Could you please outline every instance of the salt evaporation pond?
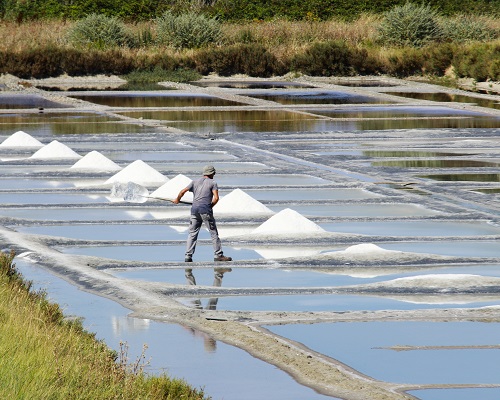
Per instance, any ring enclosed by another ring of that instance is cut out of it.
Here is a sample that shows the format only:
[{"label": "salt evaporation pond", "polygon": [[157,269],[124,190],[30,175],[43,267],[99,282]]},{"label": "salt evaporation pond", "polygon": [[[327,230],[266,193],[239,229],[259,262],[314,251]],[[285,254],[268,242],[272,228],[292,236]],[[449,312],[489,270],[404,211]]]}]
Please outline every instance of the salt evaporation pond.
[{"label": "salt evaporation pond", "polygon": [[16,192],[12,193],[6,192],[0,192],[0,204],[13,204],[18,205],[37,204],[41,205],[82,204],[97,204],[95,203],[105,204],[109,203],[109,199],[106,196],[97,194],[73,193],[49,193],[27,192]]},{"label": "salt evaporation pond", "polygon": [[49,273],[37,266],[15,258],[16,265],[25,278],[33,282],[33,289],[47,291],[50,299],[60,305],[66,315],[75,315],[83,318],[83,327],[89,331],[96,333],[96,338],[104,341],[113,350],[120,352],[120,342],[127,343],[129,360],[136,360],[141,354],[144,343],[148,345],[145,357],[150,361],[145,371],[155,373],[166,373],[170,376],[184,379],[195,388],[204,388],[206,394],[214,399],[237,400],[251,400],[268,397],[295,400],[312,399],[334,399],[319,394],[309,388],[299,384],[284,372],[269,364],[253,357],[243,350],[214,340],[204,333],[176,325],[128,317],[130,311],[113,301],[81,291],[76,291],[75,287]]},{"label": "salt evaporation pond", "polygon": [[357,221],[326,223],[318,224],[324,229],[331,232],[338,232],[368,235],[399,236],[465,236],[488,235],[500,235],[500,227],[484,221],[479,222],[473,221],[467,221],[426,220],[422,221]]},{"label": "salt evaporation pond", "polygon": [[[417,303],[410,301],[400,300],[389,297],[351,294],[335,294],[313,295],[262,295],[254,296],[250,295],[230,296],[220,296],[217,305],[217,310],[262,311],[276,311],[283,312],[287,311],[318,312],[330,311],[337,312],[370,310],[368,311],[389,310],[405,310],[438,309],[497,306],[500,296],[487,301],[475,301],[474,299],[456,304],[449,301],[444,301],[440,305],[433,302],[425,303],[421,302]],[[178,299],[183,305],[192,306],[193,297],[189,298],[183,297]],[[197,297],[206,302],[207,298]]]},{"label": "salt evaporation pond", "polygon": [[431,242],[426,241],[420,242],[408,242],[404,243],[400,242],[396,243],[383,243],[380,246],[388,250],[393,250],[409,252],[438,254],[450,256],[473,257],[500,257],[500,246],[498,240],[486,241],[440,241],[436,240]]},{"label": "salt evaporation pond", "polygon": [[[173,262],[180,262],[184,260],[185,246],[185,237],[181,245],[131,245],[123,246],[119,245],[109,246],[86,246],[60,247],[59,250],[65,253],[102,257],[125,261]],[[260,259],[261,257],[256,251],[249,249],[231,247],[223,244],[224,253],[238,260],[245,260]],[[193,259],[194,261],[209,262],[213,262],[214,252],[210,239],[204,243],[199,241]]]},{"label": "salt evaporation pond", "polygon": [[[336,359],[376,379],[393,382],[416,384],[488,384],[500,384],[497,366],[498,362],[498,347],[490,349],[474,348],[474,346],[489,345],[498,346],[498,338],[500,334],[500,324],[488,322],[399,322],[390,321],[386,322],[374,322],[326,323],[306,325],[296,324],[281,326],[266,326],[270,331],[299,342],[314,350]],[[438,346],[438,349],[396,351],[390,347],[402,345],[417,346]],[[465,348],[452,348],[456,346],[464,346]]]},{"label": "salt evaporation pond", "polygon": [[[390,203],[385,204],[375,203],[373,204],[335,204],[329,205],[315,204],[305,205],[297,204],[293,206],[294,210],[305,216],[333,216],[337,217],[344,216],[373,217],[390,217],[429,216],[441,214],[441,213],[415,204],[402,204]],[[274,211],[277,212],[284,208],[283,206],[270,205],[269,208]]]},{"label": "salt evaporation pond", "polygon": [[[260,287],[275,288],[286,287],[290,288],[305,287],[332,287],[371,283],[385,281],[403,277],[417,276],[421,274],[462,274],[465,270],[469,274],[500,277],[500,265],[484,266],[477,265],[473,266],[468,265],[454,268],[447,268],[439,267],[426,269],[422,268],[412,272],[394,272],[390,275],[386,272],[378,276],[367,277],[349,276],[347,271],[338,272],[333,269],[329,272],[325,270],[319,271],[310,268],[298,269],[281,269],[243,268],[233,267],[230,272],[226,272],[223,279],[222,286],[230,288],[255,288]],[[187,284],[185,276],[185,269],[175,268],[130,268],[109,270],[106,272],[121,278],[154,282],[164,282],[174,284]],[[200,266],[192,265],[191,268],[197,284],[208,286],[212,285],[215,269]]]},{"label": "salt evaporation pond", "polygon": [[382,197],[381,195],[362,189],[329,188],[319,188],[312,190],[302,190],[282,188],[274,189],[245,189],[245,192],[257,200],[262,201],[279,201],[284,200],[293,201],[302,200],[300,201],[313,200],[358,200]]},{"label": "salt evaporation pond", "polygon": [[[202,161],[205,163],[209,161],[211,162],[220,161],[235,160],[238,158],[224,152],[212,152],[190,151],[183,150],[181,151],[170,151],[166,150],[160,151],[157,150],[153,151],[140,151],[114,152],[110,153],[110,156],[121,161],[131,161],[139,159],[147,161]],[[218,168],[220,168],[219,163],[218,164]]]}]

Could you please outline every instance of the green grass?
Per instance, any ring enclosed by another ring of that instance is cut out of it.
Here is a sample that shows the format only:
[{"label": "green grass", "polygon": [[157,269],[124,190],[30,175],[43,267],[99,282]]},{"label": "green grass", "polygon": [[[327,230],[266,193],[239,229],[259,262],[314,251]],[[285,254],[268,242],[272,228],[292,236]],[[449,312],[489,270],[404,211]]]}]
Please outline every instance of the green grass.
[{"label": "green grass", "polygon": [[30,291],[30,283],[24,281],[13,263],[14,254],[0,253],[0,398],[5,399],[150,399],[182,399],[197,400],[208,399],[201,390],[191,388],[186,382],[166,376],[148,376],[143,371],[143,357],[130,364],[126,361],[126,344],[122,344],[120,353],[111,350],[102,342],[95,339],[95,335],[84,330],[80,322],[66,320],[58,305],[48,302],[45,293]]}]

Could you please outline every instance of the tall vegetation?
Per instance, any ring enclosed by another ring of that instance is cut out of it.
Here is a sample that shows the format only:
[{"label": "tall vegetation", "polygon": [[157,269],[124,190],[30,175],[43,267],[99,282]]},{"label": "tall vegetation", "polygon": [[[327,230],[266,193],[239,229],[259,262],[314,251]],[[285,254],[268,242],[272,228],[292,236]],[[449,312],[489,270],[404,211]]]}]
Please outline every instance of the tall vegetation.
[{"label": "tall vegetation", "polygon": [[176,15],[170,12],[166,12],[156,20],[157,39],[158,43],[169,45],[177,49],[188,48],[200,48],[210,44],[216,43],[222,38],[222,32],[220,24],[215,18],[211,18],[201,14],[192,11]]},{"label": "tall vegetation", "polygon": [[313,15],[306,21],[291,21],[284,18],[233,23],[224,22],[197,11],[224,5],[224,0],[176,0],[169,11],[147,21],[132,23],[106,14],[91,14],[78,21],[34,21],[27,23],[3,22],[0,26],[0,73],[10,73],[21,78],[41,78],[65,74],[74,75],[117,74],[145,78],[166,74],[172,79],[187,79],[190,73],[230,75],[241,73],[253,76],[267,77],[291,72],[315,75],[387,74],[402,77],[410,75],[432,74],[442,76],[445,72],[454,70],[458,76],[484,80],[499,80],[497,51],[500,35],[500,20],[491,16],[466,15],[446,16],[429,4],[402,3],[391,8],[385,13],[365,15],[349,22],[336,19],[321,21]]},{"label": "tall vegetation", "polygon": [[[328,20],[333,18],[352,21],[367,13],[381,14],[388,11],[394,6],[400,6],[405,4],[407,0],[362,0],[356,1],[334,0],[177,0],[101,0],[97,1],[79,0],[1,0],[0,4],[0,18],[21,22],[27,20],[51,18],[78,19],[83,18],[91,13],[95,13],[124,18],[128,20],[149,20],[158,17],[167,11],[181,12],[192,11],[207,13],[224,21],[238,21],[269,20],[277,18],[285,18],[289,20],[301,20],[305,21]],[[467,12],[475,14],[500,14],[500,0],[427,0],[428,4],[445,15]]]},{"label": "tall vegetation", "polygon": [[94,335],[85,331],[78,320],[67,320],[58,306],[48,301],[44,293],[30,290],[31,283],[25,282],[13,263],[14,253],[8,254],[0,252],[0,395],[1,399],[52,399],[56,400],[113,399],[129,399],[174,400],[178,399],[201,400],[206,398],[201,390],[192,389],[184,381],[170,378],[164,375],[156,377],[145,375],[141,358],[129,365],[126,358],[127,352],[126,345],[122,345],[120,353],[110,350],[103,342],[96,340]]}]

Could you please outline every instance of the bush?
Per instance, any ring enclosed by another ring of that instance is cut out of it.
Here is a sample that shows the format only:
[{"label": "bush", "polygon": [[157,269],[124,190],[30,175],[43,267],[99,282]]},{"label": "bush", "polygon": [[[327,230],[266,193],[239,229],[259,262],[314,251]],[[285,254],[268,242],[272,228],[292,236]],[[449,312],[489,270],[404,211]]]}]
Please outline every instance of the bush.
[{"label": "bush", "polygon": [[379,28],[379,37],[382,43],[390,45],[421,47],[433,41],[441,40],[443,34],[438,19],[437,13],[428,6],[422,5],[416,5],[409,2],[402,6],[397,6],[384,14],[384,18]]},{"label": "bush", "polygon": [[179,15],[175,15],[170,12],[165,12],[162,16],[158,18],[156,22],[157,26],[157,39],[158,43],[172,46],[176,48],[200,48],[212,43],[218,42],[222,36],[222,30],[220,24],[216,19],[207,17],[201,14],[190,12]]},{"label": "bush", "polygon": [[433,44],[423,49],[423,68],[425,73],[440,76],[444,76],[448,68],[452,66],[454,55],[457,50],[457,45],[450,43],[442,43],[440,44]]},{"label": "bush", "polygon": [[275,56],[268,51],[264,46],[257,44],[241,44],[223,48],[206,50],[200,52],[194,56],[194,60],[197,70],[200,74],[205,75],[214,72],[222,76],[227,76],[240,73],[256,77],[269,77],[275,74],[283,73],[283,67],[278,61]]},{"label": "bush", "polygon": [[452,18],[447,18],[440,21],[441,28],[444,36],[448,41],[457,42],[484,41],[488,41],[493,40],[499,37],[500,32],[489,26],[486,22],[484,18],[468,14],[461,15],[458,15]]},{"label": "bush", "polygon": [[500,79],[500,44],[492,44],[472,45],[465,47],[458,48],[455,55],[453,65],[458,76],[461,77],[469,77],[474,79],[477,81],[496,80]]},{"label": "bush", "polygon": [[346,43],[339,41],[315,43],[302,53],[295,55],[291,60],[291,70],[315,76],[350,76],[355,74],[364,70],[369,73],[376,72],[367,67],[370,63],[365,59],[369,56],[366,50],[360,50],[353,48],[349,48]]},{"label": "bush", "polygon": [[424,59],[423,53],[420,49],[410,48],[396,50],[396,51],[388,57],[388,63],[384,72],[390,75],[402,78],[414,75],[419,75],[423,73]]},{"label": "bush", "polygon": [[76,22],[68,34],[68,38],[71,43],[75,45],[90,48],[103,49],[111,47],[131,46],[133,42],[131,34],[127,30],[124,24],[118,18],[97,14],[90,14],[89,16]]}]

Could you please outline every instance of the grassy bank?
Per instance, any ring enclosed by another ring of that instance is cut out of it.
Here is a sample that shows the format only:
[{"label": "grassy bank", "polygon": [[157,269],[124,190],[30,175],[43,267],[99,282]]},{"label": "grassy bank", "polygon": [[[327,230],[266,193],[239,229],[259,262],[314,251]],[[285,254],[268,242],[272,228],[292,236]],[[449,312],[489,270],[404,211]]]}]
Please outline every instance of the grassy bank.
[{"label": "grassy bank", "polygon": [[[386,75],[400,77],[419,75],[442,77],[472,78],[478,81],[500,80],[500,20],[493,16],[465,16],[445,17],[428,8],[417,6],[399,13],[382,15],[363,15],[353,21],[332,20],[326,21],[291,21],[283,19],[220,24],[197,14],[189,13],[176,16],[167,13],[161,19],[132,23],[97,15],[78,21],[49,20],[20,23],[0,21],[0,73],[9,73],[22,78],[42,78],[67,74],[72,76],[103,74],[127,75],[133,72],[175,71],[179,79],[193,77],[185,71],[203,75],[214,73],[224,76],[243,74],[258,77],[280,76],[288,73],[318,76]],[[402,36],[403,26],[413,24]]]},{"label": "grassy bank", "polygon": [[96,340],[94,334],[84,331],[79,321],[66,321],[58,305],[48,302],[44,293],[30,291],[30,284],[25,282],[13,265],[13,254],[8,255],[0,252],[0,397],[6,399],[158,399],[205,399],[203,391],[191,388],[182,380],[171,379],[166,376],[155,377],[145,375],[140,360],[130,365],[125,359],[126,348],[121,355],[109,349],[104,343]]}]

